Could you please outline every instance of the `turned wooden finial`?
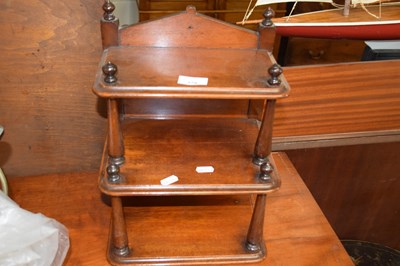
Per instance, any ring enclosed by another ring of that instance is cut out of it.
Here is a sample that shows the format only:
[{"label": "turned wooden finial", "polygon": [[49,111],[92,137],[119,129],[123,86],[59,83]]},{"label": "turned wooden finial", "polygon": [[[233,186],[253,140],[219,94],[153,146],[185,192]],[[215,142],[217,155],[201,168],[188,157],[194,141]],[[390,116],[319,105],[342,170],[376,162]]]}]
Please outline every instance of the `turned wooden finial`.
[{"label": "turned wooden finial", "polygon": [[104,13],[103,17],[105,21],[112,21],[116,18],[115,17],[113,14],[114,9],[115,11],[115,6],[110,0],[106,0],[102,7],[104,12]]},{"label": "turned wooden finial", "polygon": [[102,68],[102,70],[105,76],[103,81],[109,84],[115,83],[117,81],[117,77],[115,76],[118,70],[116,65],[110,62],[107,62]]},{"label": "turned wooden finial", "polygon": [[269,27],[273,25],[272,19],[275,15],[275,14],[274,10],[270,7],[268,7],[263,13],[264,19],[260,23],[262,27]]},{"label": "turned wooden finial", "polygon": [[260,166],[260,171],[259,178],[263,181],[269,181],[271,178],[271,173],[273,172],[273,168],[271,164],[268,162],[264,163]]},{"label": "turned wooden finial", "polygon": [[268,73],[269,73],[271,77],[270,78],[268,81],[268,84],[272,86],[276,86],[280,85],[281,81],[279,78],[279,77],[283,72],[282,68],[279,65],[275,63],[268,69]]},{"label": "turned wooden finial", "polygon": [[120,174],[119,176],[120,169],[118,165],[114,164],[110,164],[107,168],[108,181],[112,183],[118,182],[120,179]]}]

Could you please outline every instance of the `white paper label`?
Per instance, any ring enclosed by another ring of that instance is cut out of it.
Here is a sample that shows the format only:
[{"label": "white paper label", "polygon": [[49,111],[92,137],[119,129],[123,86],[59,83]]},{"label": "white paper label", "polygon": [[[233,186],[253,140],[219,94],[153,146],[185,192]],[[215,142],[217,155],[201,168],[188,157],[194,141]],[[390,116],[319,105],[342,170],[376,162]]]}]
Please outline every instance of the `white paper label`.
[{"label": "white paper label", "polygon": [[196,167],[196,172],[199,173],[210,173],[214,172],[214,170],[213,166],[200,166]]},{"label": "white paper label", "polygon": [[185,85],[200,86],[204,86],[208,84],[208,78],[206,77],[193,77],[181,75],[179,75],[177,83],[181,85]]},{"label": "white paper label", "polygon": [[161,185],[166,186],[176,182],[179,180],[177,176],[173,175],[169,176],[165,178],[160,181]]}]

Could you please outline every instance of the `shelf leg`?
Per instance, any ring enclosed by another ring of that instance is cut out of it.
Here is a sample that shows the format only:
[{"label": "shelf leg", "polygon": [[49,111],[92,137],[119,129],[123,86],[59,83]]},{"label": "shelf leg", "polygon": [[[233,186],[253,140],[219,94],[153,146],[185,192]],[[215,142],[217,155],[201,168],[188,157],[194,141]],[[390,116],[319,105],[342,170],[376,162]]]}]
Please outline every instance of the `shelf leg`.
[{"label": "shelf leg", "polygon": [[123,138],[120,123],[118,107],[118,101],[115,99],[108,99],[108,138],[109,143],[108,150],[108,155],[109,153],[111,163],[114,164],[120,165],[124,163],[124,149]]},{"label": "shelf leg", "polygon": [[262,249],[261,246],[263,242],[263,231],[265,211],[266,199],[266,194],[257,194],[256,200],[248,232],[247,236],[246,247],[249,251],[256,252],[260,251]]},{"label": "shelf leg", "polygon": [[112,211],[112,235],[113,253],[117,256],[125,256],[129,255],[130,251],[128,244],[128,238],[126,228],[122,204],[120,197],[111,197]]},{"label": "shelf leg", "polygon": [[261,126],[257,139],[254,151],[253,163],[257,165],[261,165],[269,160],[266,158],[270,155],[272,147],[272,132],[275,107],[276,100],[267,100],[264,107]]}]

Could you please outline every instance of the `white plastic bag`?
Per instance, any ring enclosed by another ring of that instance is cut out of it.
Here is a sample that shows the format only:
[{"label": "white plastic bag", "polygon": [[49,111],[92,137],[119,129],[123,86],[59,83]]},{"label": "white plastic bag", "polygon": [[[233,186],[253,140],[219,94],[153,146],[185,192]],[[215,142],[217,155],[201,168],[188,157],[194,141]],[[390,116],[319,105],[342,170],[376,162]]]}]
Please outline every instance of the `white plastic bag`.
[{"label": "white plastic bag", "polygon": [[57,266],[62,264],[65,258],[69,248],[68,230],[61,224],[55,220],[48,218],[41,214],[35,214],[21,208],[0,190],[0,265],[5,266],[23,265],[36,266],[48,266],[52,265]]}]

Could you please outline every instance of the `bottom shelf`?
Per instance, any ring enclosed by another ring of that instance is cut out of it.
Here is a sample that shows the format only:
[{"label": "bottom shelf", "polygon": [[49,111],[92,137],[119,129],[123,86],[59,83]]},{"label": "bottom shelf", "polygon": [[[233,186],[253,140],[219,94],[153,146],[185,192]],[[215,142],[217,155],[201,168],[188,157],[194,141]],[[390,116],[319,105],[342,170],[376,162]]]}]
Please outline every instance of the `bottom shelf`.
[{"label": "bottom shelf", "polygon": [[124,206],[125,218],[128,231],[129,243],[131,254],[126,257],[119,257],[114,255],[109,240],[108,258],[112,264],[209,264],[254,262],[261,261],[266,255],[265,244],[259,252],[250,252],[245,249],[245,242],[248,228],[251,218],[254,201],[253,195],[235,195],[233,196],[182,196],[160,197],[136,197],[124,198]]}]

